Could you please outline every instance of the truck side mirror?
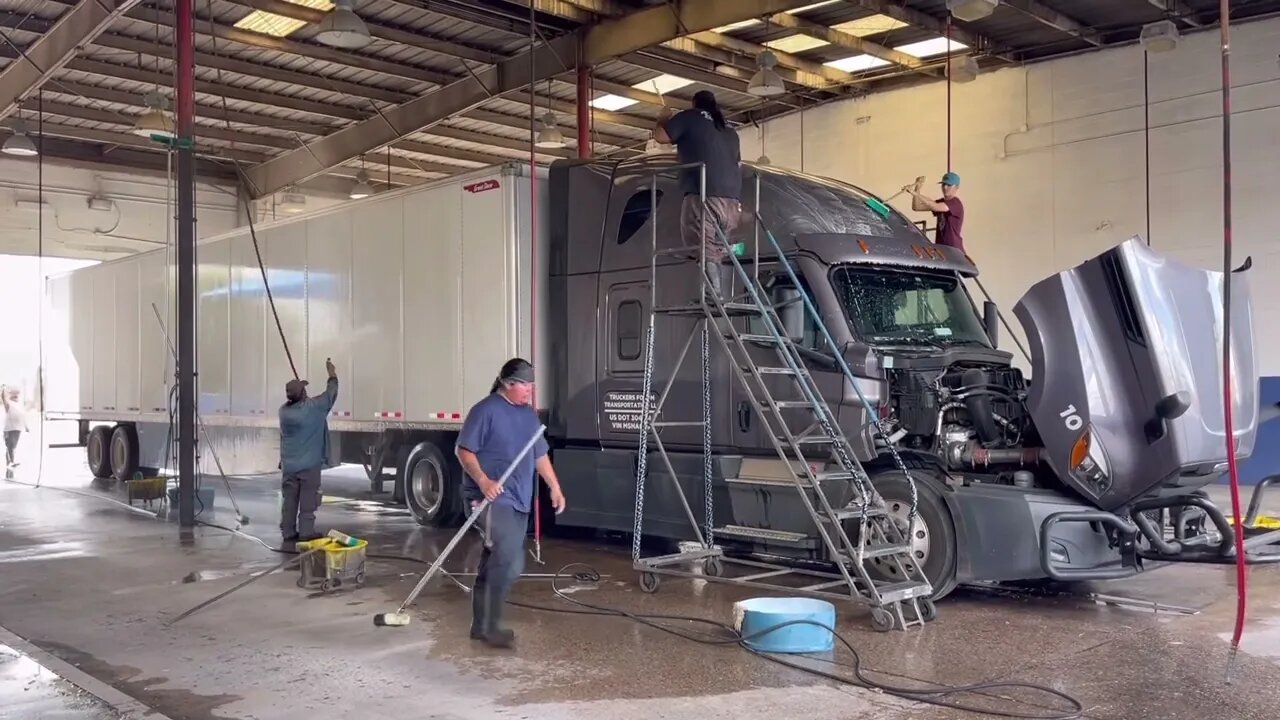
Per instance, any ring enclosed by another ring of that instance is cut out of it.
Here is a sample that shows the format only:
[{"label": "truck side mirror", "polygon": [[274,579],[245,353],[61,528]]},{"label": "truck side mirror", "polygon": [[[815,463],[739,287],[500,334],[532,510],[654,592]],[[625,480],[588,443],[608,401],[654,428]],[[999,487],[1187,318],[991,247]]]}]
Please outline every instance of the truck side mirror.
[{"label": "truck side mirror", "polygon": [[804,339],[804,318],[805,308],[800,295],[800,290],[790,285],[781,285],[776,288],[774,301],[775,307],[782,322],[784,330],[791,341],[798,342]]},{"label": "truck side mirror", "polygon": [[983,323],[986,334],[993,348],[998,348],[999,344],[999,317],[998,308],[996,304],[990,300],[985,300],[983,308]]}]

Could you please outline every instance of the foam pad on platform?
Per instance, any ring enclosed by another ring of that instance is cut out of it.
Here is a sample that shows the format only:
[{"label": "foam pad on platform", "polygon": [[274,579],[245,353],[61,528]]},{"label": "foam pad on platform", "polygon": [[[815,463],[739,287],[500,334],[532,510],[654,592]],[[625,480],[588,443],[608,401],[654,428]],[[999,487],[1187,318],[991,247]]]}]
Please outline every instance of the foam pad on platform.
[{"label": "foam pad on platform", "polygon": [[[744,600],[734,604],[735,619],[734,626],[742,635],[748,637],[746,644],[754,649],[764,652],[787,653],[810,653],[831,651],[834,645],[834,634],[826,628],[834,628],[836,620],[835,608],[832,603],[814,598],[788,597],[763,597]],[[796,621],[810,621],[779,628],[777,626]]]}]

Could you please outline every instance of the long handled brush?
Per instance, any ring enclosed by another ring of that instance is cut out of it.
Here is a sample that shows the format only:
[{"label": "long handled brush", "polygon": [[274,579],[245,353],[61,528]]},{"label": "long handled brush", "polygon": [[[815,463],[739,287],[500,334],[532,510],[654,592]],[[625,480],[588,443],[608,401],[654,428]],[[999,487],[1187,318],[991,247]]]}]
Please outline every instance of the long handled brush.
[{"label": "long handled brush", "polygon": [[[410,624],[411,618],[405,610],[413,603],[429,581],[440,569],[443,563],[475,522],[491,502],[487,497],[470,515],[396,611],[389,613],[382,613],[374,616],[374,625],[379,627],[386,626],[404,626]],[[500,490],[512,473],[534,446],[546,430],[546,425],[540,425],[538,430],[528,440],[521,451],[500,477],[497,484]]]}]

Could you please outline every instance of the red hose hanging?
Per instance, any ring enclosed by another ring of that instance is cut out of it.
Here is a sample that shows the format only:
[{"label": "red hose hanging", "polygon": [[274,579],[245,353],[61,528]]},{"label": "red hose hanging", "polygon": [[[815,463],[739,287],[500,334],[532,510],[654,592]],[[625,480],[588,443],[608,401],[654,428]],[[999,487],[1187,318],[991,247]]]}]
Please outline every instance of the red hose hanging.
[{"label": "red hose hanging", "polygon": [[952,169],[952,60],[951,33],[951,24],[949,19],[945,27],[946,51],[946,61],[947,65],[946,78],[946,171],[951,173]]},{"label": "red hose hanging", "polygon": [[1231,124],[1230,40],[1229,29],[1229,0],[1220,0],[1221,69],[1222,77],[1223,225],[1223,265],[1224,283],[1223,294],[1224,320],[1222,361],[1223,367],[1224,432],[1226,436],[1228,471],[1232,505],[1233,526],[1235,534],[1237,598],[1237,609],[1231,645],[1231,659],[1228,665],[1228,681],[1231,666],[1243,635],[1247,605],[1247,568],[1244,545],[1239,483],[1234,432],[1231,360],[1231,337],[1232,251]]},{"label": "red hose hanging", "polygon": [[[529,38],[530,64],[529,73],[530,133],[530,179],[530,241],[531,245],[530,266],[530,355],[528,359],[537,368],[536,345],[537,291],[537,174],[536,149],[536,55],[533,51],[536,43],[536,9],[534,3],[529,3]],[[540,551],[541,529],[540,495],[537,476],[535,472],[533,498],[533,516],[536,559],[541,562]],[[538,409],[537,394],[537,385],[535,382],[531,395],[531,402],[536,413]],[[582,127],[578,126],[579,144],[583,142]]]}]

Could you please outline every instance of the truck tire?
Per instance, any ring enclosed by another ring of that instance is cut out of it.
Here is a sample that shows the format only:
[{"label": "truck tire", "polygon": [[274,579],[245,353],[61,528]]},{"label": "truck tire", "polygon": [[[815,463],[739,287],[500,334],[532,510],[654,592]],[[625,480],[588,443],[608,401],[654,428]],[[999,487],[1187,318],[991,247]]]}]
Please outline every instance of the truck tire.
[{"label": "truck tire", "polygon": [[[958,544],[954,521],[942,495],[942,483],[933,472],[926,468],[910,470],[917,489],[917,515],[915,535],[910,539],[913,559],[919,563],[933,588],[932,599],[937,602],[948,594],[956,587]],[[900,528],[906,533],[910,507],[910,485],[902,472],[895,469],[872,474],[871,479],[874,486],[884,499],[889,513],[897,521]],[[904,579],[898,569],[889,558],[875,558],[868,567],[869,572],[877,578],[896,582]]]},{"label": "truck tire", "polygon": [[131,480],[138,471],[140,458],[139,445],[136,429],[131,425],[122,424],[116,426],[112,432],[110,440],[110,473],[117,481],[124,482]]},{"label": "truck tire", "polygon": [[421,442],[408,453],[402,471],[404,494],[407,506],[420,525],[432,527],[452,527],[457,525],[462,515],[462,498],[460,473],[454,472],[453,466],[437,446],[429,442]]},{"label": "truck tire", "polygon": [[110,449],[112,428],[108,426],[96,426],[89,431],[85,444],[87,464],[94,478],[103,479],[112,477],[110,462]]}]

